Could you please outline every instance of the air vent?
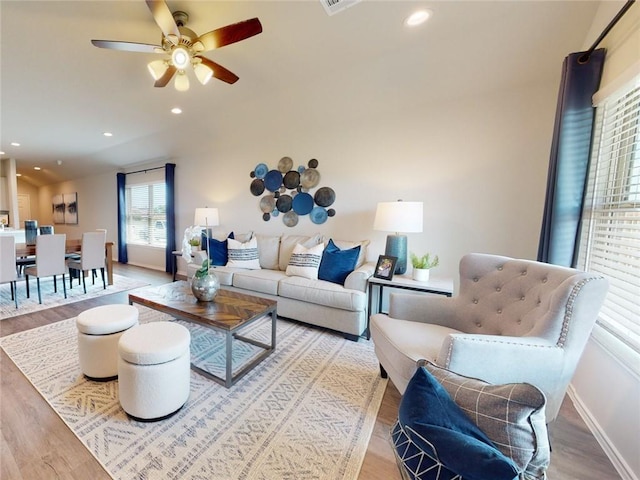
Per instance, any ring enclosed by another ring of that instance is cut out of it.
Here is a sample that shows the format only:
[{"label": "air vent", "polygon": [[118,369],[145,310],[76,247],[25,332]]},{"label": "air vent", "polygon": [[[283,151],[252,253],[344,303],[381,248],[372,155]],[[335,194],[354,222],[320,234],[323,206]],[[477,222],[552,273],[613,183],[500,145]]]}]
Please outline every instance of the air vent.
[{"label": "air vent", "polygon": [[362,0],[320,0],[320,1],[326,12],[330,16],[356,4]]}]

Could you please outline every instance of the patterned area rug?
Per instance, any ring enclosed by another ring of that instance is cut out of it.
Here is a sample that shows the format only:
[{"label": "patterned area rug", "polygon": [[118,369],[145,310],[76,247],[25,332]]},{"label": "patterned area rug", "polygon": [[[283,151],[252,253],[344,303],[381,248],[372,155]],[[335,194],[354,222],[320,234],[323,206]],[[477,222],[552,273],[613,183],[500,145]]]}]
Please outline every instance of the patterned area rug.
[{"label": "patterned area rug", "polygon": [[77,279],[74,283],[73,289],[69,289],[68,278],[66,283],[67,291],[67,298],[65,300],[60,275],[57,280],[58,293],[54,291],[53,277],[41,278],[42,305],[38,303],[37,285],[35,278],[30,278],[30,298],[26,298],[26,285],[24,280],[20,280],[17,285],[18,297],[18,309],[15,308],[15,304],[11,297],[10,283],[0,285],[0,320],[63,305],[144,286],[149,284],[134,279],[114,274],[114,285],[109,285],[104,289],[100,278],[96,279],[94,286],[89,278],[87,282],[87,293],[85,294],[81,285],[77,285]]},{"label": "patterned area rug", "polygon": [[[372,343],[367,341],[351,342],[336,334],[278,319],[277,350],[228,390],[192,371],[190,397],[185,407],[171,418],[156,423],[143,423],[130,420],[118,404],[118,381],[99,383],[86,380],[79,372],[74,318],[1,338],[0,345],[65,422],[114,478],[121,479],[294,480],[353,480],[358,476],[387,382],[381,379]],[[216,364],[223,341],[212,341],[213,332],[184,323],[192,333],[192,352]],[[270,333],[269,322],[265,321],[242,334],[265,341]],[[251,346],[234,348],[234,369],[255,353]],[[170,320],[166,315],[139,306],[141,322]]]}]

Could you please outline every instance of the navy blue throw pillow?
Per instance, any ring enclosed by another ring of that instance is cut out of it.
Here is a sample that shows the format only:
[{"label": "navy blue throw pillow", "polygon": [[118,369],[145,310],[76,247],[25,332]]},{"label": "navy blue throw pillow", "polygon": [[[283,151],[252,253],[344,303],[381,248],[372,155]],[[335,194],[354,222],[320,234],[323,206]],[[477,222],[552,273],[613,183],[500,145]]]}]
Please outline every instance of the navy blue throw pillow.
[{"label": "navy blue throw pillow", "polygon": [[[209,251],[209,255],[212,266],[223,266],[227,264],[228,258],[228,252],[227,239],[221,241],[214,238],[208,238]],[[206,246],[207,239],[205,234],[203,232],[202,237],[202,244]],[[232,231],[227,238],[230,238],[234,239],[234,234]]]},{"label": "navy blue throw pillow", "polygon": [[342,250],[335,245],[332,239],[330,239],[327,246],[324,251],[322,257],[318,272],[318,279],[327,281],[338,284],[343,285],[348,275],[355,269],[360,252],[361,246],[359,245],[350,249]]},{"label": "navy blue throw pillow", "polygon": [[518,477],[518,468],[512,460],[499,451],[483,431],[477,427],[455,403],[448,393],[426,368],[420,366],[410,381],[400,403],[398,422],[412,443],[438,461],[449,470],[456,473],[466,480],[512,480]]}]

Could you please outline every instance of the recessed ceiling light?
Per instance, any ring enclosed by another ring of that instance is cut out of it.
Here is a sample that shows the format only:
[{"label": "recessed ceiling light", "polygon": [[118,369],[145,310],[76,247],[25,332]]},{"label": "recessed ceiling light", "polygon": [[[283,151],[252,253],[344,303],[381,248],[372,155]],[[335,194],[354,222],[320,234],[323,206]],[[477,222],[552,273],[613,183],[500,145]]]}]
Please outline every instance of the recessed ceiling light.
[{"label": "recessed ceiling light", "polygon": [[181,114],[182,112],[181,108],[175,107],[171,109],[171,113],[176,114]]},{"label": "recessed ceiling light", "polygon": [[102,134],[106,137],[111,137],[114,135],[110,132],[105,132]]},{"label": "recessed ceiling light", "polygon": [[431,17],[432,11],[425,9],[421,10],[418,10],[405,19],[405,25],[411,27],[417,26],[423,23]]},{"label": "recessed ceiling light", "polygon": [[22,175],[23,174],[17,173],[16,172],[16,177],[21,177]]},{"label": "recessed ceiling light", "polygon": [[36,167],[35,165],[34,170],[39,171],[41,170],[41,167],[37,166]]},{"label": "recessed ceiling light", "polygon": [[0,151],[0,155],[4,155],[6,153],[4,151]]},{"label": "recessed ceiling light", "polygon": [[12,142],[11,145],[17,147],[21,146],[20,145],[20,143],[14,142]]}]

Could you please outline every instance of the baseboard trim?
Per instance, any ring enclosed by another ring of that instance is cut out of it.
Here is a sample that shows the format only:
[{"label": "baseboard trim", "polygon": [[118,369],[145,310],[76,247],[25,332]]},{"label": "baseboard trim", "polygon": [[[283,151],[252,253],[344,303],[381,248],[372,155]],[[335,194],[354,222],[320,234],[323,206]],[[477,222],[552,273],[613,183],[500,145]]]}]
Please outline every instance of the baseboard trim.
[{"label": "baseboard trim", "polygon": [[634,473],[624,459],[619,453],[597,421],[580,399],[572,385],[569,385],[567,392],[575,407],[577,412],[585,423],[623,480],[640,480]]}]

